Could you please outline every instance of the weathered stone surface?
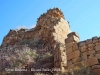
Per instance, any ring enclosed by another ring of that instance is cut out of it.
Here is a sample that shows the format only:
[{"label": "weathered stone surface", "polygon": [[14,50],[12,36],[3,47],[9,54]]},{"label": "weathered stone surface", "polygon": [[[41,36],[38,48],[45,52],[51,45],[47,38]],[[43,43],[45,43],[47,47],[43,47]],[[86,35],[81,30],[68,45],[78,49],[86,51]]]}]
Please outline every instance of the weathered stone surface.
[{"label": "weathered stone surface", "polygon": [[94,47],[94,44],[88,44],[88,46],[89,48]]},{"label": "weathered stone surface", "polygon": [[71,62],[76,63],[81,61],[81,57],[77,57],[71,60],[73,61]]},{"label": "weathered stone surface", "polygon": [[95,54],[100,54],[100,50],[95,52],[97,53]]},{"label": "weathered stone surface", "polygon": [[89,58],[93,58],[95,56],[92,54],[87,57]]},{"label": "weathered stone surface", "polygon": [[87,45],[84,45],[80,48],[82,49],[86,49],[87,47]]},{"label": "weathered stone surface", "polygon": [[99,42],[98,39],[94,39],[93,42],[94,43],[98,43]]},{"label": "weathered stone surface", "polygon": [[98,64],[99,64],[98,60],[95,56],[94,58],[89,59],[83,62],[84,66],[88,67],[91,66]]},{"label": "weathered stone surface", "polygon": [[91,50],[93,51],[90,51],[82,53],[81,57],[82,55],[82,60],[88,60],[86,59],[94,57],[95,51],[96,50]]},{"label": "weathered stone surface", "polygon": [[66,46],[66,50],[67,49],[73,46],[74,44],[74,42],[69,42],[71,43],[68,43],[64,46]]},{"label": "weathered stone surface", "polygon": [[74,36],[78,37],[79,39],[79,37],[78,33],[74,32],[72,32],[67,35],[69,39],[70,38]]},{"label": "weathered stone surface", "polygon": [[96,42],[96,45],[100,45],[99,41],[97,44]]},{"label": "weathered stone surface", "polygon": [[86,49],[81,49],[81,52],[85,52],[89,50]]},{"label": "weathered stone surface", "polygon": [[96,44],[88,44],[88,50],[93,50],[95,45]]},{"label": "weathered stone surface", "polygon": [[100,50],[100,45],[96,45],[95,48],[96,51]]},{"label": "weathered stone surface", "polygon": [[69,66],[68,69],[73,69],[74,68],[74,64],[73,64]]},{"label": "weathered stone surface", "polygon": [[91,44],[92,43],[92,39],[87,39],[86,42],[87,44]]},{"label": "weathered stone surface", "polygon": [[100,75],[100,68],[96,69],[93,69],[92,72],[93,72],[97,75]]},{"label": "weathered stone surface", "polygon": [[100,59],[100,54],[96,54],[95,57],[98,59]]},{"label": "weathered stone surface", "polygon": [[100,68],[100,65],[94,65],[93,64],[92,69],[96,69]]},{"label": "weathered stone surface", "polygon": [[67,60],[69,60],[80,56],[80,51],[78,50],[75,51],[67,55]]},{"label": "weathered stone surface", "polygon": [[81,56],[83,61],[88,59],[87,56],[88,55],[83,55]]},{"label": "weathered stone surface", "polygon": [[80,42],[79,41],[79,46],[87,45],[86,44],[86,42],[84,41]]},{"label": "weathered stone surface", "polygon": [[65,49],[65,47],[59,47],[59,50],[63,52]]},{"label": "weathered stone surface", "polygon": [[67,66],[67,61],[63,61],[65,62],[61,62],[61,66]]},{"label": "weathered stone surface", "polygon": [[65,43],[75,42],[79,42],[79,38],[73,35],[72,37],[67,37],[69,38],[65,39]]},{"label": "weathered stone surface", "polygon": [[67,66],[73,65],[72,64],[72,60],[70,60],[67,62]]},{"label": "weathered stone surface", "polygon": [[66,59],[67,61],[66,56],[61,56],[62,62],[66,61]]},{"label": "weathered stone surface", "polygon": [[87,51],[87,45],[82,45],[84,46],[80,47],[82,53],[83,52]]},{"label": "weathered stone surface", "polygon": [[68,22],[64,19],[64,16],[62,12],[58,9],[54,9],[56,8],[49,10],[45,13],[39,17],[36,25],[33,29],[22,29],[24,28],[17,30],[10,30],[7,36],[6,35],[3,41],[2,46],[14,45],[14,44],[19,42],[24,39],[31,40],[29,41],[36,39],[34,38],[39,38],[43,40],[44,42],[45,47],[48,43],[49,41],[49,43],[53,43],[54,41],[58,42],[65,43],[65,39],[67,38],[67,33],[68,35],[71,31],[69,27],[69,26]]},{"label": "weathered stone surface", "polygon": [[73,50],[74,51],[79,49],[79,48],[77,43],[74,43],[73,48],[72,46]]},{"label": "weathered stone surface", "polygon": [[95,50],[93,50],[86,52],[82,53],[82,55],[88,55],[95,54]]},{"label": "weathered stone surface", "polygon": [[72,47],[68,47],[70,48],[66,49],[66,54],[70,54],[73,50],[72,51]]}]

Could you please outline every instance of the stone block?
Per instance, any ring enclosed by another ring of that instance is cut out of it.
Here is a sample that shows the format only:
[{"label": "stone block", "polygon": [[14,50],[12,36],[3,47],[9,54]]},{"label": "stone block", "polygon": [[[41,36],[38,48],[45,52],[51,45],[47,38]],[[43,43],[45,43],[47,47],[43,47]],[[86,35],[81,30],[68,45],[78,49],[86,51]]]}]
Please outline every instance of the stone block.
[{"label": "stone block", "polygon": [[67,49],[66,50],[66,54],[70,54],[73,50],[72,51],[72,47],[71,47]]},{"label": "stone block", "polygon": [[99,41],[97,44],[96,42],[96,45],[100,45]]},{"label": "stone block", "polygon": [[66,49],[72,47],[74,44],[74,42],[72,42],[65,44],[66,48]]},{"label": "stone block", "polygon": [[86,49],[81,49],[81,52],[85,52],[89,50]]},{"label": "stone block", "polygon": [[80,48],[82,49],[86,49],[87,47],[87,45],[84,45]]},{"label": "stone block", "polygon": [[87,55],[83,55],[81,56],[83,61],[86,60],[87,60]]},{"label": "stone block", "polygon": [[82,53],[83,52],[87,51],[87,45],[82,45],[84,46],[80,47]]},{"label": "stone block", "polygon": [[79,38],[73,35],[74,36],[68,37],[69,38],[65,39],[65,43],[75,42],[79,42],[80,41]]},{"label": "stone block", "polygon": [[79,43],[80,48],[81,46],[86,45],[86,42],[84,41],[80,42]]},{"label": "stone block", "polygon": [[73,65],[72,64],[72,60],[68,60],[67,62],[67,66]]},{"label": "stone block", "polygon": [[74,41],[73,39],[73,41],[77,43],[81,40],[77,37],[75,36],[73,36]]},{"label": "stone block", "polygon": [[88,44],[87,46],[90,48],[96,46],[93,44]]},{"label": "stone block", "polygon": [[68,37],[67,39],[66,37],[65,42],[66,44],[71,42]]},{"label": "stone block", "polygon": [[98,43],[100,41],[98,39],[94,39],[93,42],[94,43]]},{"label": "stone block", "polygon": [[73,69],[74,68],[74,64],[73,64],[69,66],[68,65],[68,69]]},{"label": "stone block", "polygon": [[93,72],[97,75],[100,75],[100,68],[96,69],[93,69],[92,72]]},{"label": "stone block", "polygon": [[72,46],[73,50],[74,51],[79,49],[77,48],[79,48],[77,43],[74,43],[73,48]]},{"label": "stone block", "polygon": [[91,44],[92,43],[92,39],[87,39],[86,42],[86,44]]},{"label": "stone block", "polygon": [[92,50],[87,52],[90,54],[95,54],[96,51],[94,50]]},{"label": "stone block", "polygon": [[96,54],[95,57],[98,59],[100,59],[100,54]]},{"label": "stone block", "polygon": [[84,66],[88,67],[91,66],[98,64],[99,64],[98,60],[95,56],[94,58],[88,59],[87,60],[83,62]]},{"label": "stone block", "polygon": [[67,36],[70,37],[74,35],[75,36],[79,38],[79,37],[78,33],[74,32],[69,33]]},{"label": "stone block", "polygon": [[96,69],[100,68],[100,65],[94,65],[93,64],[92,69]]},{"label": "stone block", "polygon": [[95,54],[100,54],[100,50],[95,52],[97,53]]},{"label": "stone block", "polygon": [[91,50],[93,51],[83,52],[82,55],[82,60],[88,60],[86,59],[90,58],[94,57],[95,51],[96,50]]},{"label": "stone block", "polygon": [[71,60],[73,61],[71,62],[76,63],[81,61],[81,57],[77,57]]},{"label": "stone block", "polygon": [[95,54],[95,50],[91,50],[93,51],[83,52],[82,55],[88,55]]},{"label": "stone block", "polygon": [[88,44],[88,50],[93,50],[95,45],[96,44]]},{"label": "stone block", "polygon": [[88,58],[93,58],[95,56],[92,54],[88,56],[86,57]]},{"label": "stone block", "polygon": [[89,51],[94,49],[94,47],[91,47],[87,49],[89,50]]},{"label": "stone block", "polygon": [[96,51],[99,51],[100,49],[100,45],[96,45],[95,48]]},{"label": "stone block", "polygon": [[74,64],[74,67],[80,68],[83,67],[83,61],[79,62],[78,62]]},{"label": "stone block", "polygon": [[71,60],[72,59],[80,56],[80,51],[78,50],[75,51],[67,55],[67,60]]}]

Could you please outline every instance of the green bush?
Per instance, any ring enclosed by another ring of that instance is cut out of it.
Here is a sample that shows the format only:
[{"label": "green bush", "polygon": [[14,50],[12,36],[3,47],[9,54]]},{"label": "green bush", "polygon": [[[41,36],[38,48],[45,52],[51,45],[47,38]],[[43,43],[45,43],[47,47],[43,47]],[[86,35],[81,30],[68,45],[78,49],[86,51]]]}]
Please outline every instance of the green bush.
[{"label": "green bush", "polygon": [[34,59],[37,59],[38,57],[38,53],[37,55],[36,51],[31,51],[33,52],[30,51],[26,52],[25,56],[26,55],[28,55]]},{"label": "green bush", "polygon": [[43,54],[43,58],[47,58],[52,57],[52,54],[50,52],[46,52],[44,56]]}]

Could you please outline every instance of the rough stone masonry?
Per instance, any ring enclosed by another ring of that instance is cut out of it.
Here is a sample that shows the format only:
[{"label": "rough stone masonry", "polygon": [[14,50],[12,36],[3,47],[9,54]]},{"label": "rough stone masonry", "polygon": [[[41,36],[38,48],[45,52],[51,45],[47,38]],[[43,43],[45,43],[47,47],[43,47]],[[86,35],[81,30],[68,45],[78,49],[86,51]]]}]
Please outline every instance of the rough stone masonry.
[{"label": "rough stone masonry", "polygon": [[[97,75],[100,75],[100,38],[98,37],[93,37],[92,39],[88,39],[84,41],[79,41],[79,37],[77,33],[76,32],[72,32],[68,34],[67,37],[69,37],[65,39],[65,48],[61,49],[58,49],[58,53],[57,51],[54,57],[55,61],[53,61],[58,63],[55,63],[55,67],[59,65],[62,70],[62,72],[66,72],[68,70],[75,68],[77,66],[81,67],[80,66],[80,64],[85,67],[90,67],[94,73],[95,72],[99,74]],[[57,55],[60,54],[62,55],[62,56]],[[57,56],[58,56],[60,57],[58,58]],[[66,62],[65,60],[66,58]],[[60,60],[62,61],[59,61]],[[57,62],[58,61],[60,62]]]},{"label": "rough stone masonry", "polygon": [[[69,24],[69,22],[65,20],[63,13],[60,9],[56,8],[51,9],[47,10],[47,12],[42,14],[38,19],[37,22],[36,27],[28,30],[29,29],[23,29],[23,28],[19,30],[10,30],[8,34],[4,37],[2,44],[0,47],[0,59],[2,58],[3,62],[0,60],[1,66],[3,66],[3,68],[6,68],[2,65],[5,65],[6,62],[8,62],[8,59],[2,57],[9,57],[15,56],[14,55],[13,53],[17,53],[15,54],[19,53],[15,51],[20,51],[18,47],[22,47],[20,48],[26,47],[26,43],[25,46],[23,46],[20,45],[20,41],[24,40],[28,40],[30,43],[33,40],[38,40],[36,39],[42,40],[42,49],[39,51],[37,47],[37,52],[42,51],[43,54],[44,53],[50,51],[52,51],[54,58],[52,63],[54,63],[53,67],[51,68],[60,68],[62,73],[66,72],[67,70],[72,69],[77,65],[83,64],[82,65],[85,67],[89,67],[95,72],[99,74],[97,75],[100,75],[100,37],[93,37],[92,39],[88,39],[84,41],[80,41],[79,35],[75,32],[71,32]],[[22,50],[21,53],[23,56],[23,49],[20,50]],[[8,54],[10,53],[8,52],[12,52],[12,53]],[[43,52],[43,49],[45,51]],[[14,47],[14,52],[13,50]],[[10,59],[12,58],[8,58]]]}]

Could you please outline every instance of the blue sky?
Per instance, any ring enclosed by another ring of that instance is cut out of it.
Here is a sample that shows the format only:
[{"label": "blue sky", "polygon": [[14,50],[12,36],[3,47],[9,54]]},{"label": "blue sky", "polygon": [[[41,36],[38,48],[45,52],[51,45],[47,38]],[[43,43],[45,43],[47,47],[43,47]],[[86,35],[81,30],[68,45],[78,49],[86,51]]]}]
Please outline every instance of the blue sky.
[{"label": "blue sky", "polygon": [[10,29],[15,29],[19,26],[25,26],[29,28],[31,26],[36,25],[37,18],[43,13],[50,8],[57,7],[61,9],[65,16],[65,19],[70,22],[71,30],[77,32],[80,36],[80,40],[85,40],[93,37],[94,36],[100,36],[100,5],[100,0],[0,0],[0,44],[1,44],[4,37],[8,33]]}]

